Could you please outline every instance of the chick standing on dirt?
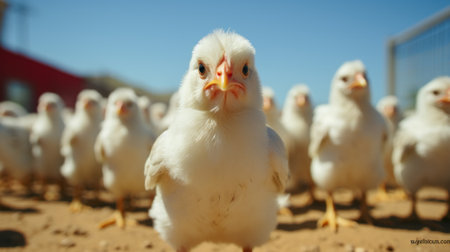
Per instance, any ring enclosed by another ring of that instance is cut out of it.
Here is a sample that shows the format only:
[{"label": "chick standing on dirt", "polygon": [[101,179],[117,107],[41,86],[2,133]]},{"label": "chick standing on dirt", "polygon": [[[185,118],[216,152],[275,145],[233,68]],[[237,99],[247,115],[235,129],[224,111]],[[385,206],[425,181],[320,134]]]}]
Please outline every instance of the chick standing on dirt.
[{"label": "chick standing on dirt", "polygon": [[366,200],[366,191],[380,184],[384,176],[384,170],[382,164],[382,157],[387,139],[387,126],[383,118],[370,103],[370,93],[364,65],[361,61],[351,61],[343,64],[338,70],[333,78],[329,104],[320,106],[316,109],[311,130],[311,140],[309,151],[312,160],[311,171],[312,177],[317,186],[324,189],[329,193],[326,202],[327,209],[325,216],[318,222],[318,226],[329,225],[335,232],[338,225],[345,226],[354,225],[353,222],[337,217],[331,192],[339,188],[347,188],[361,191],[361,218],[370,224],[371,220]]},{"label": "chick standing on dirt", "polygon": [[290,181],[288,185],[288,189],[294,189],[303,183],[308,186],[311,201],[314,201],[314,184],[311,177],[310,169],[311,159],[308,153],[308,148],[310,140],[310,127],[312,122],[313,112],[313,105],[309,94],[309,90],[307,86],[303,84],[293,86],[287,96],[283,110],[281,120],[282,125],[285,130],[287,138],[285,145],[287,147],[289,167],[291,176]]},{"label": "chick standing on dirt", "polygon": [[49,199],[53,199],[57,196],[53,195],[47,194],[47,184],[54,181],[60,185],[60,194],[64,192],[65,186],[64,180],[60,172],[60,168],[64,161],[63,157],[60,152],[61,142],[61,137],[65,126],[63,118],[64,103],[58,95],[53,93],[44,93],[39,97],[38,112],[38,116],[35,121],[31,131],[30,138],[37,176],[41,181],[43,185],[43,196]]},{"label": "chick standing on dirt", "polygon": [[417,218],[416,201],[416,193],[421,187],[428,186],[440,187],[448,190],[448,211],[444,218],[450,219],[450,157],[449,153],[450,147],[450,77],[445,76],[436,78],[420,89],[417,96],[416,110],[414,114],[408,117],[400,123],[399,129],[394,140],[394,149],[393,153],[394,173],[397,180],[406,190],[410,194],[413,206],[412,207],[411,218]]},{"label": "chick standing on dirt", "polygon": [[4,117],[0,117],[0,161],[3,166],[3,172],[6,173],[8,182],[10,178],[18,181],[28,189],[29,193],[31,192],[33,169],[33,157],[31,151],[31,145],[29,141],[30,134],[30,130],[26,122],[22,118]]},{"label": "chick standing on dirt", "polygon": [[386,175],[384,180],[379,187],[378,192],[376,198],[379,201],[384,201],[405,199],[405,194],[403,190],[399,190],[394,194],[388,194],[387,187],[390,186],[398,186],[394,176],[394,166],[392,162],[393,138],[397,130],[400,121],[402,117],[399,106],[397,97],[393,96],[386,96],[379,101],[377,105],[377,109],[383,116],[387,122],[388,126],[389,133],[389,137],[384,157],[384,166]]},{"label": "chick standing on dirt", "polygon": [[103,228],[110,225],[115,224],[122,228],[126,225],[125,219],[124,198],[127,196],[132,196],[138,193],[145,192],[143,172],[145,162],[155,139],[154,135],[149,129],[143,118],[142,112],[137,103],[138,98],[132,89],[125,88],[119,88],[110,94],[106,109],[106,115],[102,127],[95,144],[95,150],[97,159],[103,164],[103,182],[105,187],[115,196],[116,200],[117,211],[113,217],[101,223],[99,227]]},{"label": "chick standing on dirt", "polygon": [[271,231],[275,228],[278,206],[277,197],[284,189],[288,174],[288,168],[282,141],[272,129],[266,127],[259,80],[254,61],[254,49],[248,40],[237,34],[220,30],[203,38],[194,48],[190,64],[179,91],[180,105],[169,128],[158,138],[146,163],[145,170],[147,188],[152,189],[156,187],[156,197],[149,214],[154,220],[155,228],[166,241],[178,251],[186,251],[205,241],[224,243],[233,243],[248,251],[268,240]]},{"label": "chick standing on dirt", "polygon": [[0,103],[0,173],[3,185],[8,188],[11,186],[12,179],[17,179],[28,186],[30,185],[31,179],[32,162],[31,149],[29,142],[29,136],[30,130],[25,123],[23,117],[27,115],[27,111],[20,104],[10,101],[4,101]]},{"label": "chick standing on dirt", "polygon": [[78,96],[74,115],[71,118],[64,131],[62,138],[62,144],[61,153],[64,157],[65,161],[61,168],[61,172],[68,182],[70,184],[74,186],[73,200],[70,207],[72,211],[77,212],[81,210],[82,206],[81,201],[83,189],[89,187],[98,190],[101,177],[101,164],[96,160],[94,150],[94,144],[97,136],[100,130],[100,126],[103,119],[102,102],[103,98],[96,90],[83,90]]}]

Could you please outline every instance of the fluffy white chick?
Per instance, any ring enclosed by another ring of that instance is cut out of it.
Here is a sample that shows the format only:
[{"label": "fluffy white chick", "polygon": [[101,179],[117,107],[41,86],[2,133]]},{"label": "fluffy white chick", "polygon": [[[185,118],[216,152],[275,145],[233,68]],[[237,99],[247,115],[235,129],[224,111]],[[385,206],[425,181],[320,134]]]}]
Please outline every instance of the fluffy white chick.
[{"label": "fluffy white chick", "polygon": [[140,96],[138,99],[138,105],[141,109],[143,116],[145,122],[148,126],[150,128],[153,130],[154,127],[151,116],[151,109],[152,103],[150,99],[146,96]]},{"label": "fluffy white chick", "polygon": [[154,126],[155,134],[156,132],[158,136],[159,135],[165,130],[162,124],[162,119],[166,116],[168,108],[166,104],[161,102],[157,102],[152,104],[150,111],[150,117],[152,122]]},{"label": "fluffy white chick", "polygon": [[20,104],[10,101],[2,101],[4,102],[0,102],[0,117],[8,116],[11,117],[20,117],[26,115],[27,113],[26,109],[21,106]]},{"label": "fluffy white chick", "polygon": [[64,181],[60,172],[60,168],[64,161],[63,157],[60,152],[61,142],[61,137],[65,126],[63,116],[64,104],[62,100],[57,94],[51,93],[45,93],[40,96],[38,106],[38,115],[33,125],[30,136],[30,140],[32,147],[32,151],[35,163],[36,172],[43,185],[43,196],[49,199],[54,197],[50,195],[46,195],[47,184],[51,182],[57,182],[60,186],[60,192],[64,193]]},{"label": "fluffy white chick", "polygon": [[400,110],[398,98],[396,96],[391,95],[387,96],[386,96],[379,100],[377,104],[377,110],[388,120],[389,126],[390,127],[391,127],[394,133],[397,129],[399,124],[402,119],[402,114]]},{"label": "fluffy white chick", "polygon": [[286,142],[289,166],[291,176],[288,189],[294,189],[302,183],[309,185],[309,191],[311,196],[311,200],[314,200],[314,196],[313,192],[314,188],[314,184],[311,177],[310,169],[311,159],[308,153],[308,148],[310,140],[310,130],[313,114],[313,107],[309,92],[309,88],[303,84],[299,84],[292,87],[286,98],[281,118],[281,122],[286,132],[288,140]]},{"label": "fluffy white chick", "polygon": [[159,126],[160,132],[162,132],[166,130],[172,123],[174,119],[173,119],[179,106],[180,101],[179,92],[177,91],[178,92],[174,92],[171,97],[169,102],[169,106],[166,113],[164,117],[160,122]]},{"label": "fluffy white chick", "polygon": [[31,186],[33,171],[33,159],[31,151],[31,146],[29,141],[30,133],[28,126],[21,118],[5,117],[0,117],[0,160],[3,165],[3,168],[8,177],[15,179],[25,186],[31,193]]},{"label": "fluffy white chick", "polygon": [[[27,114],[27,111],[19,104],[15,102],[11,101],[2,101],[4,102],[0,102],[0,119],[6,117],[15,118],[23,116]],[[1,161],[1,157],[0,159],[0,175],[2,175],[2,178],[7,186],[9,186],[10,176],[7,174],[9,173],[8,168],[4,169],[4,165]],[[7,141],[3,141],[5,142],[9,141],[8,139]]]},{"label": "fluffy white chick", "polygon": [[61,149],[61,153],[65,159],[64,163],[61,168],[61,174],[64,176],[68,183],[74,186],[73,200],[70,206],[71,211],[77,212],[82,209],[81,199],[84,188],[93,188],[98,190],[101,177],[101,165],[96,159],[94,149],[95,140],[100,130],[100,126],[103,119],[103,115],[102,102],[103,98],[96,90],[83,90],[78,95],[74,114],[69,121],[62,136]]},{"label": "fluffy white chick", "polygon": [[[393,160],[395,177],[411,196],[413,205],[412,209],[411,218],[417,218],[416,205],[416,193],[422,186],[431,186],[444,188],[450,193],[450,157],[449,153],[450,145],[450,77],[446,76],[436,78],[421,88],[418,92],[416,106],[416,112],[400,123],[399,129],[395,137],[394,142]],[[445,217],[450,219],[450,211],[448,211]]]},{"label": "fluffy white chick", "polygon": [[263,87],[262,89],[263,101],[263,111],[266,117],[266,123],[280,136],[284,143],[287,148],[286,143],[288,139],[285,128],[284,127],[281,122],[281,112],[278,108],[275,101],[275,94],[272,88],[268,87]]},{"label": "fluffy white chick", "polygon": [[332,81],[329,104],[320,106],[316,109],[311,130],[311,139],[309,153],[312,158],[311,173],[313,180],[318,187],[322,188],[328,192],[326,203],[326,215],[318,221],[318,226],[329,225],[332,230],[336,231],[338,225],[346,226],[355,224],[336,216],[331,192],[339,188],[346,188],[361,191],[361,219],[370,223],[371,221],[366,201],[366,191],[377,186],[384,177],[384,170],[382,164],[382,157],[387,139],[387,126],[383,118],[370,103],[370,92],[364,65],[360,60],[345,62],[337,71]]},{"label": "fluffy white chick", "polygon": [[200,40],[194,48],[188,70],[182,82],[179,92],[180,106],[171,125],[157,140],[147,161],[145,169],[147,189],[156,187],[156,196],[149,214],[154,220],[154,227],[166,241],[178,251],[186,251],[204,241],[223,243],[233,243],[248,251],[268,240],[270,232],[275,228],[278,206],[277,195],[283,192],[288,175],[288,169],[282,141],[274,131],[265,125],[260,84],[254,61],[254,49],[248,40],[235,33],[218,30]]},{"label": "fluffy white chick", "polygon": [[275,94],[272,88],[265,86],[262,88],[263,104],[263,110],[266,117],[266,120],[267,124],[273,128],[278,124],[280,124],[281,113],[280,112],[276,105],[275,98]]},{"label": "fluffy white chick", "polygon": [[406,194],[401,190],[396,194],[388,194],[387,187],[390,186],[397,186],[394,175],[393,168],[392,158],[393,144],[393,138],[400,122],[402,118],[402,113],[401,113],[398,100],[396,96],[389,95],[384,97],[380,99],[376,106],[377,110],[381,113],[387,122],[389,131],[389,140],[387,144],[385,153],[384,158],[384,165],[386,176],[380,187],[376,198],[380,201],[404,199]]},{"label": "fluffy white chick", "polygon": [[137,103],[138,98],[133,90],[128,88],[119,88],[110,94],[107,104],[105,119],[95,144],[96,157],[103,165],[102,169],[103,173],[103,181],[105,188],[112,192],[116,199],[117,211],[112,218],[101,223],[99,227],[103,228],[110,225],[115,224],[122,228],[126,225],[125,219],[124,200],[125,196],[132,196],[145,191],[143,174],[145,162],[153,144],[155,138],[145,122],[141,111]]}]

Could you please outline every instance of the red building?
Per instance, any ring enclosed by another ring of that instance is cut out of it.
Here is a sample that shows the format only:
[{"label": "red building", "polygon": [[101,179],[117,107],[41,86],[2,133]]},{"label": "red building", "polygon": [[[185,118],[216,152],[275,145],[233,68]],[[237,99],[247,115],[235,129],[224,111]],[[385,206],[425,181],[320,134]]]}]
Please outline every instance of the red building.
[{"label": "red building", "polygon": [[86,87],[84,78],[68,73],[49,65],[21,54],[9,50],[0,46],[0,101],[7,100],[11,100],[21,104],[30,111],[35,111],[39,96],[45,92],[52,92],[60,95],[65,102],[66,106],[73,107],[79,92]]}]

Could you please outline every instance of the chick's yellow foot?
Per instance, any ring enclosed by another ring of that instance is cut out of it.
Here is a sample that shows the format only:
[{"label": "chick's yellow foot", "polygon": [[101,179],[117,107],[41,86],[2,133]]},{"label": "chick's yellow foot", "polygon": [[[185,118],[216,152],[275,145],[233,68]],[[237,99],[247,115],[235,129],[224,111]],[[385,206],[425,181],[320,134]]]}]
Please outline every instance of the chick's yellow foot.
[{"label": "chick's yellow foot", "polygon": [[396,190],[392,193],[394,198],[394,199],[399,200],[406,200],[408,199],[408,195],[405,191],[405,190],[402,189],[398,189]]},{"label": "chick's yellow foot", "polygon": [[279,209],[278,214],[278,215],[282,216],[286,216],[290,217],[294,216],[294,215],[290,209],[286,207],[283,207]]},{"label": "chick's yellow foot", "polygon": [[46,191],[43,195],[43,199],[47,201],[55,201],[59,199],[60,198],[58,193],[57,193],[53,191]]},{"label": "chick's yellow foot", "polygon": [[72,213],[78,213],[82,211],[84,209],[89,209],[89,207],[85,205],[79,200],[74,200],[70,203],[69,208]]},{"label": "chick's yellow foot", "polygon": [[124,214],[119,211],[115,211],[115,213],[109,218],[99,224],[98,228],[101,229],[102,229],[115,224],[119,227],[121,228],[125,228],[125,226],[134,226],[137,224],[136,220],[130,219],[126,219],[124,215]]},{"label": "chick's yellow foot", "polygon": [[331,194],[329,194],[326,199],[326,211],[324,216],[320,219],[319,219],[317,223],[318,227],[330,226],[330,227],[333,232],[337,231],[338,226],[347,227],[353,227],[357,225],[356,222],[351,221],[337,216],[336,210],[334,204]]},{"label": "chick's yellow foot", "polygon": [[344,227],[353,227],[357,225],[357,223],[353,221],[345,219],[329,213],[327,213],[318,221],[317,226],[320,227],[324,227],[328,225],[333,232],[336,232],[339,226]]}]

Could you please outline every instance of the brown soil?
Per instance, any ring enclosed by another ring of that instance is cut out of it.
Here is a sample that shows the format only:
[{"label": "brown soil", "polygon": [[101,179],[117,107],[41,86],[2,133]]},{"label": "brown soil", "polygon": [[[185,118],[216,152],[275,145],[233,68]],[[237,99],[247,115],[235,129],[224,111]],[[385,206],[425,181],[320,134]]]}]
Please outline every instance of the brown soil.
[{"label": "brown soil", "polygon": [[[450,225],[450,221],[440,221],[447,209],[446,192],[438,189],[423,189],[419,194],[418,212],[420,220],[406,220],[411,208],[411,201],[404,200],[389,202],[375,203],[374,192],[369,193],[369,202],[375,225],[360,223],[356,228],[341,227],[336,234],[327,228],[317,228],[316,223],[325,210],[324,193],[317,192],[318,203],[307,204],[309,198],[306,193],[294,194],[291,199],[292,203],[291,210],[295,216],[280,216],[278,228],[272,233],[270,241],[254,250],[255,252],[270,251],[408,251],[450,251]],[[147,216],[150,200],[145,198],[133,201],[134,207],[127,216],[137,221],[136,225],[121,229],[115,226],[99,230],[96,225],[114,213],[114,201],[107,192],[102,192],[100,196],[102,201],[95,203],[91,195],[87,195],[91,206],[76,214],[69,212],[69,200],[53,201],[43,201],[36,198],[24,196],[24,190],[16,190],[8,193],[1,189],[0,194],[2,204],[0,211],[0,250],[9,251],[152,251],[173,251],[173,249],[163,241],[152,227],[152,222]],[[358,203],[350,192],[344,191],[335,193],[338,212],[343,217],[356,220],[359,216]],[[193,249],[194,252],[209,251],[241,251],[238,247],[231,245],[205,243]],[[449,244],[430,244],[412,245],[411,240],[448,240]]]}]

